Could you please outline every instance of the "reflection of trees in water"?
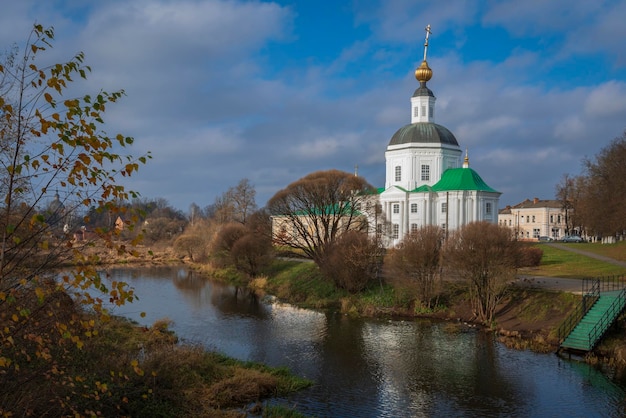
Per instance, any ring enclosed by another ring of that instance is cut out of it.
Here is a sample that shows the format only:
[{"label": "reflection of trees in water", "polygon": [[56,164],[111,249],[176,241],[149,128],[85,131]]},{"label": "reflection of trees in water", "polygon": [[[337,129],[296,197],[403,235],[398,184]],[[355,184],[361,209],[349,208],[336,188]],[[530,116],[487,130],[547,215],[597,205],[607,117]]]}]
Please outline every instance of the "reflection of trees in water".
[{"label": "reflection of trees in water", "polygon": [[206,285],[207,281],[207,277],[203,275],[197,273],[192,270],[184,268],[181,268],[177,270],[175,275],[172,275],[172,281],[176,288],[180,290],[196,292],[202,290]]},{"label": "reflection of trees in water", "polygon": [[211,282],[212,289],[211,294],[211,303],[225,315],[232,315],[265,319],[269,317],[268,311],[264,307],[257,296],[254,292],[241,287],[227,286]]},{"label": "reflection of trees in water", "polygon": [[208,303],[212,305],[225,315],[229,315],[248,316],[262,319],[268,316],[255,293],[244,288],[211,281],[210,277],[193,271],[193,270],[181,268],[171,277],[175,287],[197,306],[200,307]]}]

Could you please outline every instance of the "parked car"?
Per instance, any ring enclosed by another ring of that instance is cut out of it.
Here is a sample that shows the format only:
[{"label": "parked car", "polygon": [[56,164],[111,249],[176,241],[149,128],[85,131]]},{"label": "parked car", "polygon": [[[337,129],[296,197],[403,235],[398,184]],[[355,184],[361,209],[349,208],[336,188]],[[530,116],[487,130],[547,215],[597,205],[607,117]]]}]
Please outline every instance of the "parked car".
[{"label": "parked car", "polygon": [[543,242],[547,242],[554,241],[554,238],[547,236],[539,236],[538,239],[538,241]]},{"label": "parked car", "polygon": [[580,236],[572,235],[570,236],[566,236],[561,239],[561,242],[570,243],[577,243],[584,242],[584,238],[583,240]]}]

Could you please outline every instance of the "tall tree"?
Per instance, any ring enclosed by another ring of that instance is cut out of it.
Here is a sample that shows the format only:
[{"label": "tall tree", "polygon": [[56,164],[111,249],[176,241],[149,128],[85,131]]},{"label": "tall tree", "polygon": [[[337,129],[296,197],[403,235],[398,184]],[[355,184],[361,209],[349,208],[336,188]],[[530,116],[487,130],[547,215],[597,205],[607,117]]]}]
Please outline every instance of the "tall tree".
[{"label": "tall tree", "polygon": [[213,206],[214,218],[218,223],[223,224],[234,222],[238,222],[245,225],[250,215],[256,211],[257,207],[255,199],[256,197],[256,191],[254,187],[248,179],[243,179],[235,186],[230,188],[220,196],[216,198],[215,202]]},{"label": "tall tree", "polygon": [[251,214],[255,212],[257,208],[256,201],[256,190],[249,180],[246,178],[240,181],[236,187],[230,189],[229,195],[233,202],[234,210],[234,220],[243,224],[246,224]]},{"label": "tall tree", "polygon": [[589,232],[605,236],[618,234],[622,235],[626,234],[626,163],[626,131],[621,137],[615,138],[609,145],[604,148],[592,159],[585,159],[583,163],[585,170],[583,174],[585,187],[581,192],[581,212],[585,214],[584,223]]},{"label": "tall tree", "polygon": [[466,225],[455,231],[446,242],[444,249],[444,265],[469,283],[473,307],[478,319],[488,325],[492,324],[497,306],[504,295],[509,283],[515,276],[519,256],[519,244],[511,235],[508,227],[487,222],[474,222]]},{"label": "tall tree", "polygon": [[328,246],[343,234],[351,230],[367,231],[369,217],[366,210],[376,206],[370,204],[375,190],[361,177],[337,170],[330,170],[311,173],[276,193],[268,202],[268,208],[274,220],[273,240],[278,244],[292,247],[300,250],[320,266],[324,261]]},{"label": "tall tree", "polygon": [[[118,305],[133,299],[133,292],[123,283],[113,282],[107,286],[96,269],[94,262],[80,242],[75,241],[68,226],[60,235],[54,225],[70,214],[82,213],[92,206],[99,212],[121,213],[118,203],[138,195],[119,184],[119,177],[133,175],[149,156],[135,157],[118,153],[133,144],[133,138],[119,134],[111,137],[102,131],[105,108],[124,96],[123,91],[105,92],[75,98],[63,96],[74,78],[85,78],[90,68],[83,64],[84,55],[80,53],[66,63],[40,67],[41,54],[53,46],[54,31],[35,24],[21,56],[15,49],[0,64],[0,179],[3,199],[0,203],[0,367],[1,390],[12,390],[4,383],[26,382],[30,379],[47,376],[52,384],[73,384],[71,371],[57,369],[52,353],[64,353],[58,349],[69,342],[80,346],[82,336],[90,334],[92,325],[63,310],[71,302],[58,295],[61,288],[74,295],[79,302],[90,306],[93,313],[106,315],[103,299]],[[115,229],[98,228],[95,232],[106,245],[120,253],[128,250],[114,241]],[[48,216],[41,208],[49,202],[53,192],[55,196],[54,216]],[[62,264],[73,266],[65,269],[60,279],[54,269]],[[42,327],[42,323],[50,323],[50,318],[56,318],[49,328]]]}]

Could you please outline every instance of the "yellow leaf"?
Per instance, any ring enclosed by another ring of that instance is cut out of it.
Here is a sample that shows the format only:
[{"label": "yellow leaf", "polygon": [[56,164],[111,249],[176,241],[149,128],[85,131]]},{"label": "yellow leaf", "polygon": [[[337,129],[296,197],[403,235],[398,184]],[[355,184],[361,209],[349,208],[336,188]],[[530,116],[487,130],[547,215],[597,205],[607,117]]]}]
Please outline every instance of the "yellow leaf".
[{"label": "yellow leaf", "polygon": [[44,298],[44,292],[40,287],[36,287],[38,288],[35,288],[35,292],[39,302],[42,302]]},{"label": "yellow leaf", "polygon": [[14,322],[18,322],[19,320],[18,316],[15,314],[12,315],[12,319]]}]

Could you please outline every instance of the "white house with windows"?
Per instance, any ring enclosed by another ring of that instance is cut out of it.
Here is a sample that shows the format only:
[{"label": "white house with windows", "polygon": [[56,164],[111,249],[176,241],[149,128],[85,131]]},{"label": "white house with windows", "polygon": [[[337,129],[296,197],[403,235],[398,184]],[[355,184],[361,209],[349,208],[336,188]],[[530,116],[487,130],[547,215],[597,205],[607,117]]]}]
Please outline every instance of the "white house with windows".
[{"label": "white house with windows", "polygon": [[[561,202],[557,200],[544,200],[535,198],[532,200],[528,199],[515,205],[507,207],[499,211],[499,224],[510,228],[516,239],[522,240],[537,241],[541,237],[548,237],[555,240],[562,238],[566,235],[567,225],[567,221],[566,212]],[[573,233],[578,234],[578,230],[574,230]]]},{"label": "white house with windows", "polygon": [[[386,178],[385,187],[379,190],[379,199],[391,229],[390,234],[391,244],[395,245],[407,234],[425,225],[437,225],[447,230],[453,230],[471,222],[478,221],[498,222],[498,204],[501,193],[489,187],[475,171],[469,167],[469,160],[467,152],[461,165],[462,151],[454,135],[445,127],[434,123],[435,97],[433,93],[425,84],[432,78],[432,71],[427,64],[425,51],[423,63],[415,70],[415,76],[420,84],[411,98],[411,123],[400,128],[392,137],[385,152],[386,166]],[[429,44],[427,35],[425,47]]]}]

